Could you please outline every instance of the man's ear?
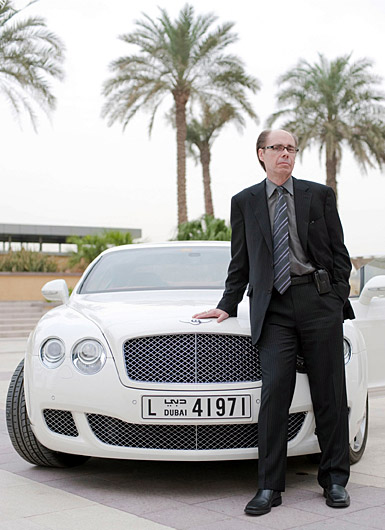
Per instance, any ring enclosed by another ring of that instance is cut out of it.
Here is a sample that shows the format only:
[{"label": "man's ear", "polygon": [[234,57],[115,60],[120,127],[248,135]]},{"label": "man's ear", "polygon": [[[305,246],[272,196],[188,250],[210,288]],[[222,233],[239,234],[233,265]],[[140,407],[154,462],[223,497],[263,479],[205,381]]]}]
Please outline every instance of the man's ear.
[{"label": "man's ear", "polygon": [[258,150],[258,154],[257,152],[259,160],[263,161],[264,163],[264,150],[260,148]]}]

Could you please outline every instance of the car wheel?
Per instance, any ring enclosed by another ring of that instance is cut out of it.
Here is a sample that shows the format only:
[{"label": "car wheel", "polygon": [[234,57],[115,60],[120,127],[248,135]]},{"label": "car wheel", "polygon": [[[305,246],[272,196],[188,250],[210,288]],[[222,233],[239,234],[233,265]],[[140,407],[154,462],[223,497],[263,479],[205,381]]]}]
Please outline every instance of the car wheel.
[{"label": "car wheel", "polygon": [[19,455],[25,460],[31,464],[48,467],[72,467],[82,464],[87,461],[89,457],[58,452],[49,449],[40,443],[35,436],[32,430],[26,407],[24,388],[24,360],[22,360],[17,367],[12,377],[7,394],[6,411],[7,427],[12,444]]},{"label": "car wheel", "polygon": [[366,400],[366,405],[364,417],[363,417],[358,431],[355,437],[351,443],[349,451],[350,457],[350,463],[353,464],[357,463],[361,458],[365,450],[368,434],[368,421],[369,415],[368,396]]}]

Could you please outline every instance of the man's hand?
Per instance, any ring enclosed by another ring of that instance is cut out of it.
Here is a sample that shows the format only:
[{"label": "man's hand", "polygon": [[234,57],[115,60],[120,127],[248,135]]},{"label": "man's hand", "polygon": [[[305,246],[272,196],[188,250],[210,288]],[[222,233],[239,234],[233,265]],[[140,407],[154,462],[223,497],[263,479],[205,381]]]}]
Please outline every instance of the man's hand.
[{"label": "man's hand", "polygon": [[229,314],[221,309],[214,308],[207,311],[206,311],[193,315],[193,318],[201,319],[208,318],[217,318],[217,322],[219,323],[223,321],[228,318],[229,318]]}]

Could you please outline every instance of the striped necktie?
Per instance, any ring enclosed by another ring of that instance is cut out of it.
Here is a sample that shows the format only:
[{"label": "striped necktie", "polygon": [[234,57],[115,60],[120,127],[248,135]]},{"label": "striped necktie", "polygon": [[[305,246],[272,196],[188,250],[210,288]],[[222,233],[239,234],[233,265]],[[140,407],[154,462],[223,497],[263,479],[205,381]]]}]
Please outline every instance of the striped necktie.
[{"label": "striped necktie", "polygon": [[287,206],[284,194],[284,188],[281,186],[277,188],[278,197],[275,210],[273,229],[273,255],[274,277],[274,286],[280,294],[283,294],[291,284],[290,271],[289,248],[289,240],[288,217]]}]

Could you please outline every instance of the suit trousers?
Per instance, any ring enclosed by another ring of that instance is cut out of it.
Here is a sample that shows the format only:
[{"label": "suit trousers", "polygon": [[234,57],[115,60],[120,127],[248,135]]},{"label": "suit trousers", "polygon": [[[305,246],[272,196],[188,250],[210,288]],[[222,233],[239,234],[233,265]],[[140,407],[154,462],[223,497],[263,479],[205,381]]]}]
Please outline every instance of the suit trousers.
[{"label": "suit trousers", "polygon": [[289,410],[295,387],[297,353],[303,357],[308,376],[316,426],[316,431],[321,451],[321,458],[318,474],[318,483],[325,489],[331,484],[346,485],[349,477],[349,446],[348,415],[343,347],[343,321],[342,314],[343,302],[334,291],[320,295],[314,283],[291,286],[282,296],[274,289],[265,318],[260,339],[258,343],[262,374],[262,386],[261,405],[258,420],[259,442],[258,488],[285,491],[285,483]]}]

